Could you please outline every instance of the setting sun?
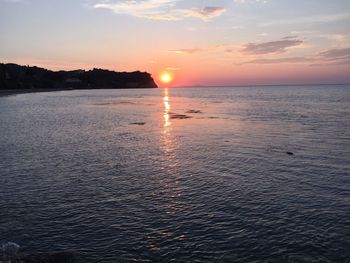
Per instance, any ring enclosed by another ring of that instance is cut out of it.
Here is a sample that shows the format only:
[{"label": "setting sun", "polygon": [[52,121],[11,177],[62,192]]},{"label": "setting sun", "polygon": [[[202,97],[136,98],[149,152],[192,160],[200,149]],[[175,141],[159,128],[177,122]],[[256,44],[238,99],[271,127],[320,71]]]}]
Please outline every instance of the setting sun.
[{"label": "setting sun", "polygon": [[167,73],[162,73],[160,77],[160,81],[165,84],[167,84],[171,82],[173,78],[171,74]]}]

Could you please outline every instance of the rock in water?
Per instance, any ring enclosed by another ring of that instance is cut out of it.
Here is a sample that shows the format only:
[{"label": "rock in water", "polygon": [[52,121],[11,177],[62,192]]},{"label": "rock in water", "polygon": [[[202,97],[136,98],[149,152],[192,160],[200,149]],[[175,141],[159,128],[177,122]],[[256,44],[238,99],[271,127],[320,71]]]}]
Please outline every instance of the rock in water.
[{"label": "rock in water", "polygon": [[7,259],[16,259],[18,256],[18,254],[20,247],[19,245],[13,242],[8,242],[1,245],[1,249],[4,257]]},{"label": "rock in water", "polygon": [[199,110],[189,110],[187,111],[186,112],[186,113],[190,114],[194,114],[203,113]]},{"label": "rock in water", "polygon": [[131,125],[137,125],[142,126],[146,124],[145,122],[133,122],[135,123],[131,123]]}]

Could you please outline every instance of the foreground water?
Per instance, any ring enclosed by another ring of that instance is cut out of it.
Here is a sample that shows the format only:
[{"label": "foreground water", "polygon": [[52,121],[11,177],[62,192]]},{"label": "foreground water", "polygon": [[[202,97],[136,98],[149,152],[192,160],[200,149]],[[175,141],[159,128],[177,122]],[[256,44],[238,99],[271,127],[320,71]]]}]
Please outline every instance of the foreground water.
[{"label": "foreground water", "polygon": [[350,262],[350,86],[310,86],[297,87],[196,88],[186,89],[69,91],[20,95],[0,98],[0,242],[13,241],[20,244],[23,253],[62,251],[74,251],[78,262],[256,262]]}]

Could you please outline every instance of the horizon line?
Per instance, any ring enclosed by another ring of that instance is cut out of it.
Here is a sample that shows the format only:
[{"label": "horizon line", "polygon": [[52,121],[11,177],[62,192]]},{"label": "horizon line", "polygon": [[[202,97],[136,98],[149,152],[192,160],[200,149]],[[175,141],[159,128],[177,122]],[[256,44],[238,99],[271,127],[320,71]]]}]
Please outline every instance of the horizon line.
[{"label": "horizon line", "polygon": [[[277,84],[237,84],[215,85],[207,85],[203,84],[191,85],[176,86],[164,87],[160,86],[156,80],[157,79],[154,79],[159,87],[160,88],[211,88],[215,87],[222,88],[228,87],[226,88],[233,87],[251,87],[282,86],[310,86],[315,85],[319,86],[332,85],[350,85],[350,82],[342,83],[300,83],[296,84],[290,83],[281,84],[283,83]],[[55,72],[66,71],[66,72],[73,71],[80,71],[78,70],[87,71],[91,71],[95,69],[98,69],[112,71],[122,73],[144,72],[150,74],[153,78],[153,74],[147,71],[136,70],[130,71],[117,71],[116,69],[104,68],[95,67],[89,68],[81,68],[65,70],[63,69],[58,70],[51,67],[39,66],[31,64],[18,64],[14,62],[0,62],[0,64],[12,64],[20,66],[29,67],[36,67],[41,68]]]},{"label": "horizon line", "polygon": [[350,83],[310,83],[294,84],[288,83],[286,84],[247,84],[239,85],[235,84],[231,85],[196,85],[182,86],[162,87],[159,88],[214,88],[216,87],[219,88],[242,87],[254,87],[259,86],[257,87],[272,86],[321,86],[334,85],[341,86],[350,85]]}]

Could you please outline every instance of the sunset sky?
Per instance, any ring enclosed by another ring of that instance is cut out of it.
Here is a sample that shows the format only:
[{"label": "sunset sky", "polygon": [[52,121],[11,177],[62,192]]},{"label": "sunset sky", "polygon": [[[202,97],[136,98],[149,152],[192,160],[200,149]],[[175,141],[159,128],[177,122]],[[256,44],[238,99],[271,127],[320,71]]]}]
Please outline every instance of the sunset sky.
[{"label": "sunset sky", "polygon": [[138,70],[150,72],[158,83],[161,72],[168,72],[174,76],[173,86],[209,85],[289,84],[320,83],[350,83],[350,0],[215,0],[28,0],[0,0],[0,62],[6,63],[10,62],[40,66],[52,69],[89,69],[96,67],[120,71],[131,71]]}]

